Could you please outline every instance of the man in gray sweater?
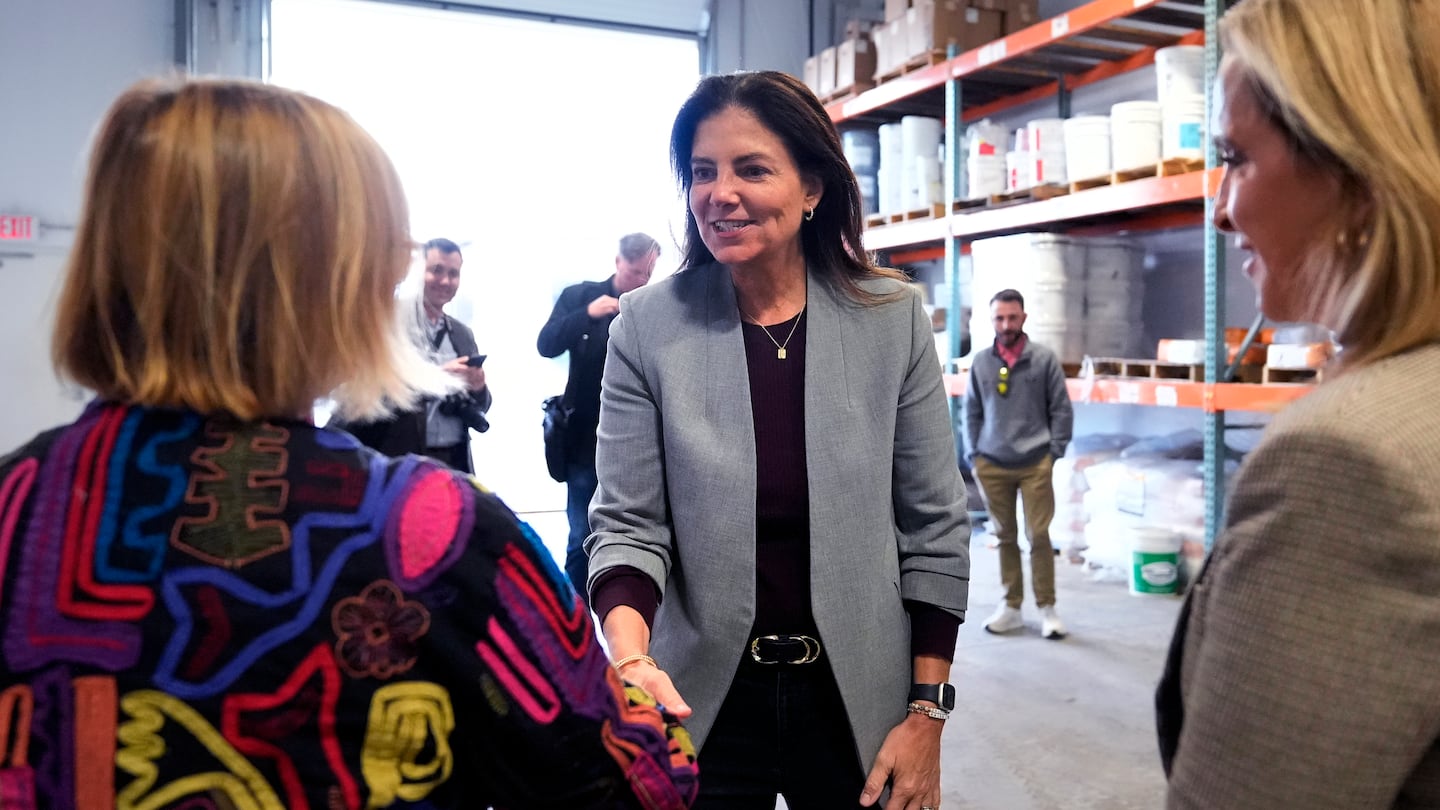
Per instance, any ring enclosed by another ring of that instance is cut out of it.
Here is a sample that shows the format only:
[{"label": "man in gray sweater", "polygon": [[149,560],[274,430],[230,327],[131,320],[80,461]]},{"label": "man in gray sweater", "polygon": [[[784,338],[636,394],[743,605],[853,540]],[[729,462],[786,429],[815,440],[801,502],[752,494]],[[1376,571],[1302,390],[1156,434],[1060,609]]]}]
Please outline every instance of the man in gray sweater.
[{"label": "man in gray sweater", "polygon": [[1072,435],[1073,412],[1061,363],[1053,351],[1030,341],[1023,330],[1026,316],[1022,294],[1006,288],[989,301],[996,337],[993,347],[977,351],[971,365],[964,411],[966,454],[983,493],[999,546],[1001,577],[1006,591],[1004,599],[983,627],[991,633],[1006,633],[1023,628],[1024,573],[1017,535],[1016,496],[1022,497],[1030,548],[1032,587],[1042,618],[1042,636],[1052,639],[1063,638],[1067,631],[1055,611],[1054,556],[1048,530],[1055,511],[1052,471],[1054,459],[1062,458]]}]

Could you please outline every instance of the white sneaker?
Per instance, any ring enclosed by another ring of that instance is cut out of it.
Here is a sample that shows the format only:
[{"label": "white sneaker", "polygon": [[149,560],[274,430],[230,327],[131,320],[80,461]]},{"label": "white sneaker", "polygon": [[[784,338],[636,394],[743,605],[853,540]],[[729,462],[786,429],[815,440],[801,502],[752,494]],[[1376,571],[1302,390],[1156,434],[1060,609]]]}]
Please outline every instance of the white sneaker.
[{"label": "white sneaker", "polygon": [[1021,609],[1011,607],[1006,603],[1002,602],[984,625],[984,629],[993,634],[1002,634],[1023,628],[1024,624]]},{"label": "white sneaker", "polygon": [[1058,640],[1064,638],[1067,634],[1066,627],[1058,616],[1053,605],[1040,608],[1042,616],[1042,636],[1047,639]]}]

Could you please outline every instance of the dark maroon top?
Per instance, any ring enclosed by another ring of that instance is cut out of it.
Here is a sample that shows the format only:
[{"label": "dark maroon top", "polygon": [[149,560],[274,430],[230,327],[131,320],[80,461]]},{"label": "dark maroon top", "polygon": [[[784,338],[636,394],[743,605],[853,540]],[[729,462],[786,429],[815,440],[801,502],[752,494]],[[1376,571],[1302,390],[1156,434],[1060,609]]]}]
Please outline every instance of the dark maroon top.
[{"label": "dark maroon top", "polygon": [[[753,631],[755,635],[778,633],[817,635],[810,609],[808,476],[806,463],[804,397],[806,322],[803,311],[798,317],[766,328],[742,322],[750,384],[757,462],[756,534],[756,609]],[[620,565],[599,576],[592,593],[596,613],[603,619],[610,609],[622,604],[634,607],[651,626],[660,596],[651,579],[636,568]],[[931,605],[908,601],[904,604],[912,619],[912,652],[916,655],[936,655],[952,660],[960,619]],[[776,342],[784,346],[786,359],[779,359]]]}]

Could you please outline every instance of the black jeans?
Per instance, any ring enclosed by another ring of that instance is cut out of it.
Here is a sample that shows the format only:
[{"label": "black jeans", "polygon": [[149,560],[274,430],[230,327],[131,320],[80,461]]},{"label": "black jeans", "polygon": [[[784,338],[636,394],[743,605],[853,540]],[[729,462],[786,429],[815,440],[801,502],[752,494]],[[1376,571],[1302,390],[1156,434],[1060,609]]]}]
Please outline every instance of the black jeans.
[{"label": "black jeans", "polygon": [[700,792],[694,810],[774,810],[777,794],[783,795],[790,810],[841,810],[858,807],[865,777],[843,703],[826,659],[804,665],[762,665],[750,661],[747,654],[699,756]]}]

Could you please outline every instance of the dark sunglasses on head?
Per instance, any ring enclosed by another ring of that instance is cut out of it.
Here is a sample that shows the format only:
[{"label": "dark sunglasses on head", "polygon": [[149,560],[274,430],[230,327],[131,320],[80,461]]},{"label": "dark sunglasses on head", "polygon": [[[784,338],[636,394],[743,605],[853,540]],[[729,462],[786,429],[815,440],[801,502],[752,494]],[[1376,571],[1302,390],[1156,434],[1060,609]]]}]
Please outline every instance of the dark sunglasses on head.
[{"label": "dark sunglasses on head", "polygon": [[1002,366],[999,368],[998,375],[997,392],[1000,396],[1004,396],[1008,395],[1009,387],[1009,380],[1010,370],[1008,366]]}]

